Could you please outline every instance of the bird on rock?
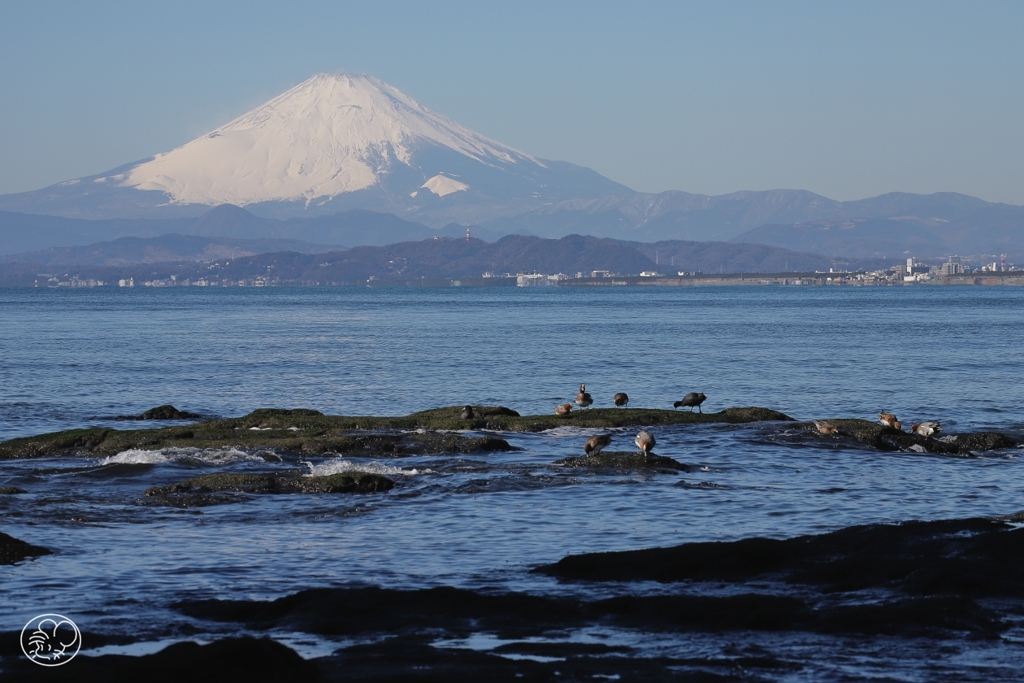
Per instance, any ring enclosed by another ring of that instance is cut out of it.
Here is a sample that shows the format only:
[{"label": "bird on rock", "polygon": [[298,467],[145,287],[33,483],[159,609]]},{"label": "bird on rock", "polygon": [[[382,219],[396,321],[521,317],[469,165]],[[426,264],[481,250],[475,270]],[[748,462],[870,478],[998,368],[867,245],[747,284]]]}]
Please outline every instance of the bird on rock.
[{"label": "bird on rock", "polygon": [[474,414],[472,406],[466,405],[462,410],[460,414],[460,419],[474,419]]},{"label": "bird on rock", "polygon": [[555,414],[561,416],[569,415],[572,411],[572,407],[570,403],[565,403],[555,407]]},{"label": "bird on rock", "polygon": [[624,392],[620,392],[615,394],[613,398],[613,402],[616,407],[625,407],[628,405],[629,399],[628,395]]},{"label": "bird on rock", "polygon": [[590,437],[585,443],[584,448],[585,454],[589,456],[599,454],[601,450],[610,444],[611,440],[611,434],[601,434]]},{"label": "bird on rock", "polygon": [[813,422],[819,433],[826,435],[838,434],[838,429],[832,424],[826,421],[822,421],[814,420]]},{"label": "bird on rock", "polygon": [[693,407],[698,407],[699,412],[703,413],[699,406],[706,400],[706,396],[702,393],[698,392],[689,392],[681,401],[676,401],[673,405],[674,408],[683,407],[690,407],[691,413]]},{"label": "bird on rock", "polygon": [[897,430],[901,430],[901,424],[897,419],[895,415],[886,411],[881,411],[878,415],[879,422],[883,425]]},{"label": "bird on rock", "polygon": [[581,409],[591,405],[593,401],[591,394],[587,393],[585,384],[581,384],[579,388],[579,392],[575,398],[575,402]]},{"label": "bird on rock", "polygon": [[940,423],[935,421],[926,421],[919,424],[913,424],[911,430],[912,432],[925,437],[930,437],[942,431]]},{"label": "bird on rock", "polygon": [[640,451],[644,453],[645,457],[650,454],[654,447],[656,442],[652,434],[642,429],[637,435],[634,442],[640,450]]}]

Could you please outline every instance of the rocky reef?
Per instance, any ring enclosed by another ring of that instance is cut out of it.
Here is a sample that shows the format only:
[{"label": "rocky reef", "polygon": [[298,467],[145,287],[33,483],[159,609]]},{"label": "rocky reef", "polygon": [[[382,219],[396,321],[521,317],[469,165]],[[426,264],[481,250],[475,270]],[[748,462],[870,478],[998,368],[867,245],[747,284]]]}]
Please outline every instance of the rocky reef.
[{"label": "rocky reef", "polygon": [[256,494],[276,494],[297,493],[318,494],[383,492],[392,489],[396,482],[379,474],[354,471],[322,476],[301,476],[298,472],[286,475],[272,474],[234,474],[228,473],[208,474],[170,485],[151,487],[143,494],[158,503],[182,507],[204,506],[238,501],[238,496],[215,495],[225,493]]},{"label": "rocky reef", "polygon": [[780,412],[762,408],[730,408],[717,413],[702,414],[683,411],[644,409],[595,409],[575,412],[566,416],[545,415],[523,416],[508,408],[497,406],[473,406],[473,418],[461,418],[462,406],[454,406],[420,412],[402,417],[365,417],[329,416],[309,409],[259,409],[243,417],[208,420],[185,426],[175,426],[156,429],[122,430],[104,428],[76,429],[0,442],[0,459],[66,456],[107,456],[131,449],[155,450],[168,447],[272,449],[300,455],[330,453],[355,456],[395,456],[441,453],[483,453],[515,450],[506,440],[491,436],[471,437],[451,432],[467,430],[483,430],[517,432],[536,432],[567,425],[598,428],[697,423],[744,423],[771,420],[792,420]]},{"label": "rocky reef", "polygon": [[911,432],[907,432],[862,419],[830,419],[826,421],[837,429],[837,434],[819,434],[814,423],[797,423],[796,427],[811,431],[822,438],[837,441],[855,441],[881,451],[904,451],[970,457],[974,452],[1010,448],[1018,444],[1015,439],[997,432],[978,432],[954,435],[944,435],[938,438],[926,437]]},{"label": "rocky reef", "polygon": [[41,556],[51,554],[52,551],[46,548],[35,546],[8,535],[0,532],[0,565],[10,565],[21,561],[27,558]]}]

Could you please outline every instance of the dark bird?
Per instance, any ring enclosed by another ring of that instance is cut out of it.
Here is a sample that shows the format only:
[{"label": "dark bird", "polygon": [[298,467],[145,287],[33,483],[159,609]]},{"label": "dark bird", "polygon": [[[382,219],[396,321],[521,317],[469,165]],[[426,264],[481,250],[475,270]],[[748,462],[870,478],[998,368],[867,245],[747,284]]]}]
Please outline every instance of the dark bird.
[{"label": "dark bird", "polygon": [[819,433],[826,435],[838,434],[838,429],[832,424],[826,421],[822,421],[814,420],[813,422]]},{"label": "dark bird", "polygon": [[644,453],[645,457],[653,450],[656,442],[654,437],[649,432],[642,430],[637,435],[634,442],[640,450],[640,451]]},{"label": "dark bird", "polygon": [[584,450],[587,456],[599,454],[601,450],[610,444],[612,438],[610,434],[603,434],[590,437],[586,442],[584,446]]},{"label": "dark bird", "polygon": [[554,411],[556,415],[563,416],[567,415],[571,413],[572,407],[570,403],[567,403],[556,406]]},{"label": "dark bird", "polygon": [[585,384],[581,384],[579,388],[579,392],[575,398],[575,402],[581,409],[591,405],[593,402],[592,396],[586,392],[586,388]]},{"label": "dark bird", "polygon": [[940,423],[935,421],[926,421],[919,424],[913,424],[911,430],[912,432],[925,437],[930,437],[942,431]]},{"label": "dark bird", "polygon": [[901,424],[897,419],[895,415],[886,411],[881,411],[878,415],[878,419],[882,425],[898,430],[901,430]]},{"label": "dark bird", "polygon": [[623,392],[619,392],[614,395],[613,400],[615,407],[625,407],[628,405],[629,399],[628,395]]},{"label": "dark bird", "polygon": [[699,412],[703,413],[699,406],[706,400],[706,396],[702,393],[698,392],[689,392],[682,400],[674,402],[673,406],[674,408],[683,407],[690,407],[691,413],[693,407],[698,407]]},{"label": "dark bird", "polygon": [[474,419],[474,412],[472,406],[466,405],[462,410],[460,414],[461,419]]}]

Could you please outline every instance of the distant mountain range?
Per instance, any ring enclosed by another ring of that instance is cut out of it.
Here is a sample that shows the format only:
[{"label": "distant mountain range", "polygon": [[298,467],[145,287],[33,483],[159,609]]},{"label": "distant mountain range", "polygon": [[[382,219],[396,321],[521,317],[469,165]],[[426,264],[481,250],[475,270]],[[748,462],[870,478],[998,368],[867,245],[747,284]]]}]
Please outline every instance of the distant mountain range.
[{"label": "distant mountain range", "polygon": [[[196,256],[206,256],[211,248],[207,238],[170,235],[151,239],[131,238],[69,250],[52,250],[7,258],[0,265],[0,285],[33,285],[43,273],[113,281],[131,277],[141,282],[154,279],[249,278],[271,274],[285,283],[361,283],[372,278],[387,281],[406,281],[424,278],[480,278],[485,272],[514,274],[536,272],[573,274],[601,269],[628,276],[651,270],[667,274],[681,270],[709,272],[766,272],[826,270],[837,263],[824,257],[761,245],[669,241],[645,244],[574,235],[556,239],[510,235],[491,243],[476,239],[440,238],[382,246],[362,246],[346,250],[315,253],[280,252],[197,260]],[[156,247],[184,256],[175,262],[143,261]],[[127,263],[129,257],[140,258],[140,262]],[[67,254],[77,254],[79,258],[68,260]],[[24,261],[25,256],[36,257],[36,261]]]},{"label": "distant mountain range", "polygon": [[929,258],[957,255],[1005,254],[1021,263],[1024,259],[1024,207],[1004,205],[989,205],[958,216],[952,215],[948,218],[924,218],[914,215],[869,219],[822,220],[786,225],[763,225],[738,235],[732,241],[761,243],[829,255],[841,254],[850,258],[898,258],[902,256]]},{"label": "distant mountain range", "polygon": [[[333,215],[282,220],[260,217],[236,206],[224,205],[209,210],[199,217],[170,219],[122,219],[88,220],[0,211],[0,255],[22,254],[52,248],[83,247],[127,237],[150,238],[173,234],[215,238],[216,244],[254,253],[291,250],[311,253],[344,246],[379,245],[444,236],[463,237],[467,227],[453,224],[438,230],[388,214],[353,209]],[[499,236],[490,231],[474,226],[473,235],[492,241]],[[68,256],[82,252],[64,250]],[[197,246],[180,247],[193,250]],[[178,255],[185,258],[188,251]]]},{"label": "distant mountain range", "polygon": [[952,192],[927,195],[896,193],[841,203],[804,190],[747,191],[715,196],[679,192],[641,193],[572,163],[537,158],[485,137],[425,107],[392,86],[367,75],[319,74],[225,125],[174,150],[92,176],[69,180],[40,190],[0,196],[0,254],[83,245],[126,237],[150,238],[170,233],[248,240],[288,240],[320,245],[380,245],[463,233],[470,224],[474,235],[491,241],[509,233],[557,238],[576,233],[636,242],[681,241],[761,243],[830,257],[863,258],[937,257],[949,254],[1024,253],[1024,207],[992,203]]}]

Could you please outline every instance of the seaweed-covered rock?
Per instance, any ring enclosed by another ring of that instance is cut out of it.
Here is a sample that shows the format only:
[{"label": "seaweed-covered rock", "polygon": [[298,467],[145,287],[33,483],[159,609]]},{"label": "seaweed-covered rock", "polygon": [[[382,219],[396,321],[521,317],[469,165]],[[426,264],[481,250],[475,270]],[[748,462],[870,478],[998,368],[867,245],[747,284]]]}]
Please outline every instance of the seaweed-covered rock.
[{"label": "seaweed-covered rock", "polygon": [[282,480],[281,485],[284,490],[306,493],[365,493],[385,491],[389,490],[395,486],[393,481],[381,475],[359,472],[351,472],[320,476],[304,477]]},{"label": "seaweed-covered rock", "polygon": [[146,490],[144,495],[164,503],[186,507],[212,505],[237,501],[238,497],[219,495],[224,493],[265,494],[308,493],[318,494],[327,493],[366,493],[387,491],[394,487],[394,481],[379,474],[354,471],[322,476],[314,476],[263,474],[243,474],[221,473],[205,475],[170,485],[153,487]]},{"label": "seaweed-covered rock", "polygon": [[30,544],[0,532],[0,565],[10,565],[30,557],[36,557],[50,554],[53,552],[48,549]]},{"label": "seaweed-covered rock", "polygon": [[[820,435],[824,439],[851,439],[882,451],[907,451],[970,457],[974,451],[992,450],[1012,447],[1018,443],[1008,436],[995,432],[980,432],[956,435],[948,435],[938,438],[926,437],[910,432],[906,432],[863,419],[829,419],[828,422],[838,430],[835,435]],[[798,423],[797,427],[818,433],[817,427],[812,423]]]},{"label": "seaweed-covered rock", "polygon": [[62,455],[89,455],[115,430],[100,428],[68,430],[30,437],[17,438],[0,443],[0,459],[44,457]]},{"label": "seaweed-covered rock", "polygon": [[565,458],[556,462],[556,465],[575,468],[602,469],[651,470],[666,470],[688,472],[693,471],[696,467],[679,462],[669,457],[650,454],[645,457],[642,453],[630,452],[600,451],[600,453],[584,456]]}]

